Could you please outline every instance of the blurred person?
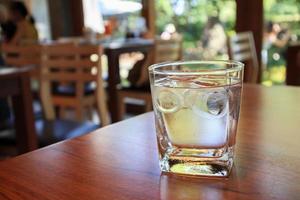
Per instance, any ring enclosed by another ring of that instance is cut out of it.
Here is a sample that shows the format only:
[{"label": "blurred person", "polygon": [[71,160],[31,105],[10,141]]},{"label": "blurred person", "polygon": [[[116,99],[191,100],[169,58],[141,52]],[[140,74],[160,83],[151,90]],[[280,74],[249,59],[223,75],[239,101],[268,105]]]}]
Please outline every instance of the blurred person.
[{"label": "blurred person", "polygon": [[33,17],[29,14],[28,10],[23,2],[19,1],[14,1],[9,4],[9,16],[10,20],[14,22],[16,25],[16,32],[13,37],[9,42],[9,44],[19,44],[34,43],[38,41],[38,34],[37,30],[34,25],[34,21]]},{"label": "blurred person", "polygon": [[227,52],[226,47],[226,41],[227,39],[225,31],[223,26],[218,17],[209,17],[209,18],[205,27],[203,33],[201,40],[201,45],[203,49],[203,55],[202,55],[204,59],[213,59],[218,55],[223,54]]},{"label": "blurred person", "polygon": [[290,37],[290,33],[289,33],[288,29],[282,29],[282,28],[278,23],[268,22],[266,27],[266,31],[264,35],[264,40],[265,44],[264,44],[267,48],[273,45],[279,48],[282,48],[286,46],[289,41]]},{"label": "blurred person", "polygon": [[283,29],[278,23],[268,22],[266,25],[264,36],[264,49],[263,54],[264,58],[264,62],[267,66],[268,67],[276,67],[280,66],[285,65],[285,61],[286,60],[282,59],[286,57],[286,52],[287,48],[290,38],[290,33],[288,29]]},{"label": "blurred person", "polygon": [[7,8],[3,5],[0,5],[0,18],[1,36],[1,41],[5,42],[9,42],[13,37],[15,34],[16,30],[16,26],[13,22],[8,19],[8,12]]},{"label": "blurred person", "polygon": [[164,31],[161,35],[161,38],[165,40],[168,40],[179,37],[179,35],[174,24],[167,24],[165,27]]}]

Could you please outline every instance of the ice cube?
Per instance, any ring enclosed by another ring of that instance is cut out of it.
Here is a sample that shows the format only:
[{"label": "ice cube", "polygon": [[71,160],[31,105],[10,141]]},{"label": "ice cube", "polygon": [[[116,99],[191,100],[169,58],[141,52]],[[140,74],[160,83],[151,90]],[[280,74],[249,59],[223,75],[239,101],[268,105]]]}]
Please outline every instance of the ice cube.
[{"label": "ice cube", "polygon": [[158,91],[156,102],[157,109],[164,113],[170,113],[175,112],[181,108],[181,99],[179,95],[168,89],[165,89]]},{"label": "ice cube", "polygon": [[216,116],[221,114],[222,113],[223,113],[227,106],[228,100],[227,94],[226,91],[216,91],[209,94],[207,100],[207,109],[209,113]]},{"label": "ice cube", "polygon": [[199,93],[194,104],[192,106],[192,110],[197,114],[201,116],[206,118],[213,119],[222,117],[227,113],[228,109],[228,97],[226,91],[226,90],[221,89],[223,90],[217,90],[203,93]]}]

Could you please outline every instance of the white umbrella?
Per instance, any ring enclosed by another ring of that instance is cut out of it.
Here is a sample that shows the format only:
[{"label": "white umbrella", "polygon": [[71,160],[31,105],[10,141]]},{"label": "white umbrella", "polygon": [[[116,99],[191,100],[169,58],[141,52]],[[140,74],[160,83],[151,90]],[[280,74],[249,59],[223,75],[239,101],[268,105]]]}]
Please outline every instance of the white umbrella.
[{"label": "white umbrella", "polygon": [[89,28],[95,32],[102,33],[104,32],[104,27],[103,18],[101,12],[99,12],[98,3],[99,0],[84,0],[83,3],[84,17],[84,21],[85,27]]},{"label": "white umbrella", "polygon": [[131,13],[136,12],[142,9],[142,7],[141,3],[134,2],[130,1],[116,0],[98,0],[99,2],[100,11],[103,16],[103,17],[116,16],[122,16],[127,15]]}]

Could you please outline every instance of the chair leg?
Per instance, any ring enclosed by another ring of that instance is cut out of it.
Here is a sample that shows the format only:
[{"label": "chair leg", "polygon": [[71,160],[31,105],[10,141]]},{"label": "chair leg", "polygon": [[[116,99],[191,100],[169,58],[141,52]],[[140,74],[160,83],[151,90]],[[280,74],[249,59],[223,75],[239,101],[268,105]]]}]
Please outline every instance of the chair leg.
[{"label": "chair leg", "polygon": [[93,107],[92,106],[88,106],[87,109],[88,119],[91,120],[93,119]]},{"label": "chair leg", "polygon": [[55,111],[54,106],[52,100],[51,94],[50,83],[48,82],[44,82],[46,83],[41,84],[40,93],[42,106],[45,118],[45,119],[50,120],[54,120],[56,118],[55,115]]},{"label": "chair leg", "polygon": [[145,111],[148,112],[152,111],[152,102],[145,101]]},{"label": "chair leg", "polygon": [[145,105],[145,111],[148,112],[152,111],[153,109],[152,99],[151,94],[145,94],[145,99],[144,97]]},{"label": "chair leg", "polygon": [[106,98],[105,94],[103,90],[102,89],[100,93],[99,91],[96,95],[97,111],[100,118],[101,124],[101,126],[105,126],[110,124],[109,116],[106,103]]},{"label": "chair leg", "polygon": [[79,105],[75,108],[75,113],[76,111],[75,115],[76,119],[78,122],[82,122],[84,118],[84,110],[83,106]]}]

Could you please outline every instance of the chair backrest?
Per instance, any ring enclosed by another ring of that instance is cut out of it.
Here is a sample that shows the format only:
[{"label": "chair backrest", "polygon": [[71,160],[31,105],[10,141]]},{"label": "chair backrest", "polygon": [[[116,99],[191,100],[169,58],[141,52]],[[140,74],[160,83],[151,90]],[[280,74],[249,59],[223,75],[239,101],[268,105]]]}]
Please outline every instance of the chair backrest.
[{"label": "chair backrest", "polygon": [[39,79],[40,74],[41,54],[41,46],[37,44],[19,45],[12,45],[4,44],[1,49],[4,60],[6,65],[17,67],[22,67],[30,65],[37,67],[32,72],[32,74],[31,74],[33,78]]},{"label": "chair backrest", "polygon": [[68,85],[70,84],[75,87],[75,98],[83,98],[84,94],[84,87],[86,83],[96,82],[96,87],[95,92],[104,93],[102,76],[101,59],[102,51],[102,47],[98,46],[86,45],[79,46],[74,44],[54,44],[43,46],[42,50],[41,79],[41,91],[42,99],[43,103],[49,105],[44,107],[46,118],[50,119],[54,117],[53,112],[49,114],[47,108],[54,104],[48,102],[52,100],[51,91],[53,84],[57,85]]},{"label": "chair backrest", "polygon": [[139,66],[143,68],[140,71],[139,78],[136,83],[135,85],[137,86],[141,86],[146,85],[149,83],[148,70],[149,65],[156,63],[158,63],[170,61],[178,61],[182,59],[182,38],[183,37],[179,36],[178,37],[167,40],[159,38],[155,38],[155,42],[153,55],[146,59],[145,63],[141,66]]},{"label": "chair backrest", "polygon": [[247,82],[252,83],[256,83],[258,78],[259,67],[257,55],[253,36],[252,32],[241,32],[243,33],[238,33],[230,38],[229,41],[229,53],[230,59],[238,61],[245,63],[245,70],[244,81]]},{"label": "chair backrest", "polygon": [[43,79],[51,82],[66,83],[76,83],[83,84],[87,82],[96,81],[101,78],[101,63],[102,47],[98,46],[86,45],[79,46],[70,44],[65,45],[63,44],[54,44],[52,45],[47,45],[43,46],[42,53],[42,75]]},{"label": "chair backrest", "polygon": [[169,61],[177,61],[182,59],[182,37],[178,37],[167,40],[161,39],[160,38],[156,39],[155,38],[154,57],[154,63],[157,63]]}]

